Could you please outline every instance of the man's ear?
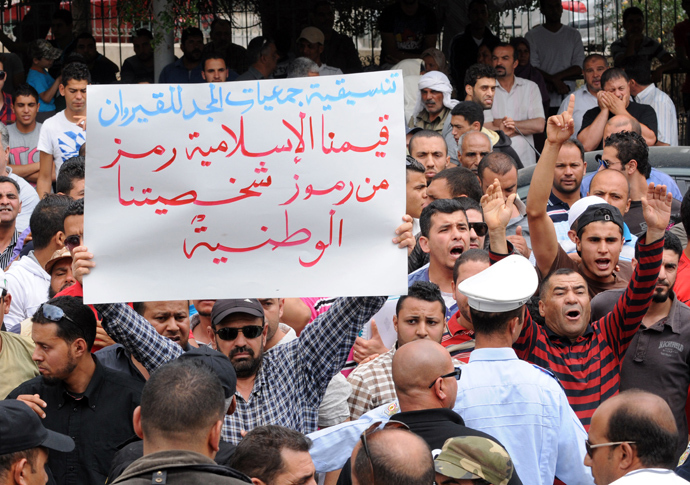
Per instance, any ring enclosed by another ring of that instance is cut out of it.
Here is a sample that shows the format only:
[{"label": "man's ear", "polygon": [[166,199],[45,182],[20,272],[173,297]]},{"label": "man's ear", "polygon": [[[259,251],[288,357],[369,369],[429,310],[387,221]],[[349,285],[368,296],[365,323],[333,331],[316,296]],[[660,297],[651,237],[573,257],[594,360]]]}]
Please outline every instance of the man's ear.
[{"label": "man's ear", "polygon": [[422,251],[426,253],[430,253],[429,241],[427,237],[423,236],[420,236],[419,240],[419,244]]},{"label": "man's ear", "polygon": [[470,131],[481,131],[481,125],[479,121],[474,121],[470,126]]},{"label": "man's ear", "polygon": [[57,245],[61,248],[63,248],[66,237],[66,234],[62,231],[58,231],[58,232],[54,237]]},{"label": "man's ear", "polygon": [[545,306],[542,300],[539,300],[539,305],[538,303],[539,308],[539,312],[540,316],[544,317],[545,315]]},{"label": "man's ear", "polygon": [[22,458],[15,463],[11,468],[11,472],[9,475],[14,479],[14,483],[21,485],[27,485],[31,483],[30,479],[31,475],[31,469],[33,468],[26,458]]},{"label": "man's ear", "polygon": [[393,318],[394,329],[397,335],[398,329],[398,320],[397,315],[394,315]]},{"label": "man's ear", "polygon": [[87,345],[86,341],[82,338],[78,338],[71,344],[73,347],[74,355],[78,358],[90,352],[90,350]]},{"label": "man's ear", "polygon": [[65,93],[65,87],[62,83],[61,85],[60,83],[59,88],[60,95],[64,97]]},{"label": "man's ear", "polygon": [[221,419],[214,424],[209,431],[208,438],[208,447],[216,452],[220,451],[219,450],[219,443],[221,435],[221,431],[223,424],[223,420]]},{"label": "man's ear", "polygon": [[627,443],[624,443],[620,445],[619,451],[620,455],[619,468],[623,470],[629,471],[635,460],[636,454],[636,449],[632,445]]},{"label": "man's ear", "polygon": [[577,244],[577,236],[575,231],[573,230],[569,230],[567,234],[571,241],[575,244]]},{"label": "man's ear", "polygon": [[9,311],[11,303],[11,295],[12,294],[8,293],[7,294],[4,298],[5,302],[5,306],[4,313],[5,315],[9,313]]},{"label": "man's ear", "polygon": [[634,160],[631,160],[626,164],[624,168],[628,175],[632,175],[637,169],[638,164],[636,160],[632,159]]},{"label": "man's ear", "polygon": [[141,406],[137,406],[134,411],[133,416],[133,426],[135,433],[139,438],[144,439],[143,430],[141,423]]},{"label": "man's ear", "polygon": [[466,93],[470,98],[473,97],[473,88],[471,85],[467,84],[466,86],[465,84],[465,91]]}]

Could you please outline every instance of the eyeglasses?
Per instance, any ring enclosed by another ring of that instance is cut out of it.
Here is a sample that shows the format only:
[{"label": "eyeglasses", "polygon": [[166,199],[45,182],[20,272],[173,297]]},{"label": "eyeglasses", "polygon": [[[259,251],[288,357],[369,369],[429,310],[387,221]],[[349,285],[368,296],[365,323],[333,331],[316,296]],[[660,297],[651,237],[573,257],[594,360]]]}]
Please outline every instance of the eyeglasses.
[{"label": "eyeglasses", "polygon": [[68,316],[66,314],[62,308],[56,306],[51,304],[46,303],[41,306],[40,310],[43,317],[47,319],[52,322],[58,322],[63,319],[63,318],[76,325],[77,325],[75,321]]},{"label": "eyeglasses", "polygon": [[473,222],[468,224],[470,229],[470,230],[474,230],[477,235],[477,236],[482,237],[486,235],[488,231],[488,227],[486,223],[482,222]]},{"label": "eyeglasses", "polygon": [[600,168],[603,167],[604,169],[608,169],[612,167],[613,163],[614,164],[618,162],[612,162],[608,160],[603,159],[601,154],[597,154],[595,157],[595,160],[598,164]]},{"label": "eyeglasses", "polygon": [[591,458],[593,457],[593,450],[597,448],[604,447],[617,446],[623,444],[635,444],[635,441],[630,441],[612,442],[593,445],[589,442],[588,438],[585,442],[586,451],[587,455]]},{"label": "eyeglasses", "polygon": [[75,248],[81,245],[82,237],[81,235],[71,235],[66,238],[64,242],[65,245],[70,252],[73,252]]},{"label": "eyeglasses", "polygon": [[456,380],[459,380],[462,372],[460,368],[456,368],[453,372],[446,374],[440,376],[433,381],[428,387],[430,389],[434,386],[438,379],[441,379],[451,377],[455,377]]},{"label": "eyeglasses", "polygon": [[2,70],[0,70],[0,81],[5,80],[6,76],[6,72]]},{"label": "eyeglasses", "polygon": [[262,334],[264,326],[252,325],[250,326],[245,326],[240,328],[226,327],[216,330],[215,333],[221,340],[230,341],[234,340],[237,338],[240,331],[242,332],[245,338],[249,339],[253,339],[258,337]]},{"label": "eyeglasses", "polygon": [[409,427],[404,423],[394,420],[390,420],[381,427],[382,422],[380,421],[374,423],[361,434],[360,439],[366,456],[369,461],[371,467],[372,473],[372,482],[373,480],[373,463],[367,441],[367,437],[372,435],[378,431],[382,429],[404,429],[409,430]]}]

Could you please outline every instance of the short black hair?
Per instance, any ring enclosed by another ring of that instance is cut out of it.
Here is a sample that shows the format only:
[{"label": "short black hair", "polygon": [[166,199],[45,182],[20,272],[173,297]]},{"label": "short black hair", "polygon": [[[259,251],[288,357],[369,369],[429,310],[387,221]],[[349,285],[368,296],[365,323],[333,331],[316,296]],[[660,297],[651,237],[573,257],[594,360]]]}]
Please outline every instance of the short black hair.
[{"label": "short black hair", "polygon": [[154,372],[144,386],[141,397],[141,424],[145,436],[177,437],[182,436],[194,438],[206,435],[212,425],[223,418],[227,409],[223,387],[218,377],[210,367],[198,359],[177,359],[163,365]]},{"label": "short black hair", "polygon": [[447,308],[440,289],[435,283],[424,281],[415,281],[408,289],[408,294],[400,296],[396,305],[396,315],[398,315],[402,306],[404,301],[408,298],[413,298],[431,303],[438,302],[441,304],[442,312],[445,315]]},{"label": "short black hair", "polygon": [[91,33],[87,32],[83,32],[77,35],[75,40],[86,39],[93,40],[95,44],[96,43],[96,39],[95,38]]},{"label": "short black hair", "polygon": [[[580,274],[579,272],[571,268],[559,268],[554,271],[548,274],[543,280],[540,285],[539,292],[539,298],[543,301],[547,296],[548,291],[550,288],[550,280],[555,276],[565,275]],[[585,281],[585,286],[588,287],[586,280],[582,279]]]},{"label": "short black hair", "polygon": [[[209,52],[202,57],[201,66],[202,67],[202,71],[205,70],[207,61],[213,59],[218,59],[223,60],[224,64],[226,61],[224,55],[218,52]],[[227,70],[227,66],[226,64],[226,68]]]},{"label": "short black hair", "polygon": [[14,93],[12,96],[13,103],[15,103],[18,96],[32,96],[38,104],[40,102],[39,95],[36,89],[32,86],[27,83],[25,83],[16,88]]},{"label": "short black hair", "polygon": [[58,9],[53,13],[52,18],[54,20],[61,20],[65,22],[65,24],[70,25],[73,23],[73,18],[70,10],[62,9]]},{"label": "short black hair", "polygon": [[81,199],[76,199],[71,201],[64,214],[63,220],[70,216],[75,216],[84,215],[84,198],[79,198]]},{"label": "short black hair", "polygon": [[285,449],[300,452],[308,452],[312,443],[308,437],[298,432],[282,426],[273,425],[257,426],[247,433],[237,446],[228,465],[252,478],[257,478],[266,483],[272,483],[277,475],[283,471],[286,465],[283,460],[281,451]]},{"label": "short black hair", "polygon": [[470,313],[475,333],[485,335],[492,335],[501,333],[505,331],[510,320],[517,317],[522,320],[524,317],[524,305],[518,308],[507,312],[485,312],[476,310],[470,306]]},{"label": "short black hair", "polygon": [[18,183],[13,179],[7,176],[0,176],[0,183],[10,183],[14,185],[14,186],[17,190],[17,194],[21,193],[20,192],[20,188]]},{"label": "short black hair", "polygon": [[223,18],[218,17],[214,17],[213,21],[211,22],[210,27],[211,32],[219,25],[223,24],[227,24],[231,26],[232,28],[232,23],[230,20]]},{"label": "short black hair", "polygon": [[600,81],[602,88],[603,89],[608,81],[616,79],[623,78],[627,83],[629,80],[629,78],[625,71],[622,68],[614,67],[606,70],[602,75]]},{"label": "short black hair", "polygon": [[459,166],[445,169],[435,175],[432,180],[445,179],[451,192],[453,198],[458,198],[467,197],[479,202],[483,194],[481,186],[477,177],[472,171],[464,167]]},{"label": "short black hair", "polygon": [[512,54],[513,60],[514,62],[517,58],[516,53],[516,46],[509,42],[498,42],[492,49],[492,51],[498,47],[507,47],[512,49]]},{"label": "short black hair", "polygon": [[682,256],[683,250],[682,244],[677,236],[670,231],[666,231],[664,237],[664,250],[670,250],[676,253],[679,257]]},{"label": "short black hair", "polygon": [[195,27],[187,27],[182,31],[181,40],[181,44],[183,44],[191,37],[201,37],[203,40],[203,33],[199,28]]},{"label": "short black hair", "polygon": [[[83,338],[87,344],[87,348],[91,350],[96,336],[97,322],[94,314],[90,307],[84,305],[82,297],[66,296],[60,296],[50,299],[39,307],[32,317],[33,324],[56,324],[58,328],[56,335],[67,343],[70,344],[79,338]],[[49,304],[61,308],[65,314],[71,321],[63,317],[57,322],[50,320],[43,315],[42,310],[44,304]]]},{"label": "short black hair", "polygon": [[580,141],[576,139],[570,138],[564,142],[562,146],[575,146],[580,152],[582,162],[583,161],[585,161],[585,151],[584,147]]},{"label": "short black hair", "polygon": [[650,64],[646,57],[637,55],[625,58],[621,64],[621,65],[630,79],[635,81],[638,85],[647,86],[652,83],[651,65]]},{"label": "short black hair", "polygon": [[592,60],[597,59],[603,60],[606,64],[607,67],[608,65],[608,61],[604,55],[597,53],[593,53],[586,56],[583,62],[583,69],[588,62]]},{"label": "short black hair", "polygon": [[518,166],[515,160],[508,154],[501,152],[492,152],[485,156],[484,156],[478,165],[478,175],[481,181],[483,179],[482,175],[486,168],[499,175],[504,175],[514,168],[517,172]]},{"label": "short black hair", "polygon": [[495,79],[497,76],[496,71],[494,67],[483,64],[478,64],[473,65],[468,68],[465,74],[464,84],[465,86],[470,85],[474,88],[478,80],[482,78],[491,78]]},{"label": "short black hair", "polygon": [[651,171],[651,165],[649,162],[649,150],[645,140],[641,135],[634,132],[626,131],[621,131],[610,135],[605,141],[605,145],[616,149],[618,153],[617,158],[622,162],[623,168],[632,160],[636,160],[638,172],[646,178],[649,178]]},{"label": "short black hair", "polygon": [[433,130],[429,130],[423,129],[424,130],[417,131],[410,139],[408,143],[408,150],[412,155],[413,148],[413,142],[419,138],[440,138],[443,142],[446,152],[447,157],[448,151],[447,142],[443,136],[439,133]]},{"label": "short black hair", "polygon": [[460,101],[451,111],[451,116],[461,116],[470,124],[478,121],[481,129],[484,123],[484,116],[482,108],[476,103],[472,101]]},{"label": "short black hair", "polygon": [[40,447],[35,447],[29,449],[7,454],[0,454],[0,478],[5,478],[13,465],[22,459],[26,459],[31,469],[32,474],[37,472],[36,462],[38,458],[38,454]]},{"label": "short black hair", "polygon": [[459,258],[455,262],[453,270],[453,282],[457,283],[458,278],[459,274],[459,268],[464,264],[470,262],[482,262],[490,265],[490,260],[488,251],[477,248],[474,249],[469,249],[463,252]]},{"label": "short black hair", "polygon": [[55,194],[47,194],[43,199],[38,202],[30,218],[30,225],[35,249],[42,249],[47,247],[54,235],[61,231],[64,231],[64,215],[73,199],[65,195]]},{"label": "short black hair", "polygon": [[91,84],[91,76],[87,66],[82,62],[71,62],[66,65],[62,71],[62,78],[61,83],[63,86],[67,86],[70,80],[81,81],[87,81],[88,84]]},{"label": "short black hair", "polygon": [[429,238],[431,226],[431,219],[434,214],[438,213],[451,214],[460,211],[466,216],[465,212],[461,205],[457,201],[456,199],[439,199],[432,202],[423,209],[419,219],[421,232],[422,236]]},{"label": "short black hair", "polygon": [[153,40],[153,36],[152,32],[148,29],[144,28],[139,28],[141,29],[137,29],[132,33],[130,41],[133,42],[135,38],[140,37],[144,37],[150,39],[148,40]]},{"label": "short black hair", "polygon": [[634,15],[638,15],[644,17],[643,11],[640,8],[632,6],[627,8],[623,11],[623,15],[622,19],[624,23],[630,16]]},{"label": "short black hair", "polygon": [[[674,469],[675,451],[679,440],[678,433],[669,431],[661,426],[647,413],[635,409],[629,401],[621,404],[610,414],[606,436],[610,442],[634,442],[638,458],[644,468],[663,468]],[[625,390],[625,394],[633,394],[644,392],[637,389]]]},{"label": "short black hair", "polygon": [[69,159],[64,162],[61,167],[57,177],[56,186],[57,192],[65,194],[69,193],[73,189],[75,181],[81,180],[85,179],[85,157],[77,156]]},{"label": "short black hair", "polygon": [[255,64],[259,60],[261,56],[266,54],[267,50],[271,44],[276,44],[272,38],[265,36],[259,36],[252,39],[249,43],[247,47],[247,57],[250,63],[251,64]]}]

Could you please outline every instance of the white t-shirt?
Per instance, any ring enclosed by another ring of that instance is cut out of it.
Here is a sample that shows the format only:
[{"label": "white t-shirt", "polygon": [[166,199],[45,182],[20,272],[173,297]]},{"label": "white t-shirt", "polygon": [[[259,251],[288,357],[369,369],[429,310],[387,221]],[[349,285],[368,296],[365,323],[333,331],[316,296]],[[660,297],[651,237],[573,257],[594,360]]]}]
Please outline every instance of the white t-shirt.
[{"label": "white t-shirt", "polygon": [[687,485],[688,482],[676,474],[672,470],[653,468],[647,469],[640,469],[630,472],[612,483],[611,485],[667,485]]},{"label": "white t-shirt", "polygon": [[41,129],[38,145],[38,149],[42,152],[52,154],[57,175],[63,162],[78,155],[81,147],[85,142],[85,131],[75,123],[68,121],[63,110],[44,122]]},{"label": "white t-shirt", "polygon": [[[531,54],[530,61],[533,66],[553,75],[575,65],[582,67],[585,57],[581,35],[576,29],[564,25],[555,33],[547,29],[541,24],[528,31],[525,37],[530,45]],[[550,107],[559,107],[565,96],[550,92],[551,99]],[[576,86],[574,81],[565,81],[571,92],[575,90]]]}]

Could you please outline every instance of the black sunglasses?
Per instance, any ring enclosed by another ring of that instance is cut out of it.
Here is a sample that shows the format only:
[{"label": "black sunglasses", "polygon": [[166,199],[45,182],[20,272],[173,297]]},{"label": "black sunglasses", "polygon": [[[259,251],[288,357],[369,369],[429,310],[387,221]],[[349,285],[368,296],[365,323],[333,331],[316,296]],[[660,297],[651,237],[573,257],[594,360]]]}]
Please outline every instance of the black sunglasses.
[{"label": "black sunglasses", "polygon": [[468,223],[470,230],[474,230],[477,235],[477,236],[482,237],[486,235],[488,231],[488,227],[486,223],[482,222],[470,222],[472,223]]},{"label": "black sunglasses", "polygon": [[441,379],[451,377],[455,377],[456,380],[460,380],[461,375],[461,371],[462,372],[460,368],[455,368],[453,372],[446,374],[440,376],[433,381],[428,387],[430,389],[433,387],[439,378]]},{"label": "black sunglasses", "polygon": [[46,303],[42,305],[40,310],[42,315],[48,320],[52,322],[58,322],[63,318],[76,325],[78,324],[68,316],[66,314],[62,308],[56,306],[51,304]]},{"label": "black sunglasses", "polygon": [[78,235],[71,235],[66,238],[64,242],[65,245],[70,252],[73,252],[75,248],[81,245],[82,236]]},{"label": "black sunglasses", "polygon": [[238,337],[240,330],[246,339],[253,339],[258,337],[262,334],[264,326],[252,325],[238,328],[228,327],[221,328],[215,331],[215,333],[221,340],[230,341],[234,340]]},{"label": "black sunglasses", "polygon": [[597,154],[596,156],[595,154],[595,160],[600,167],[604,166],[604,169],[609,169],[614,162],[612,162],[608,160],[603,159],[601,154]]}]

